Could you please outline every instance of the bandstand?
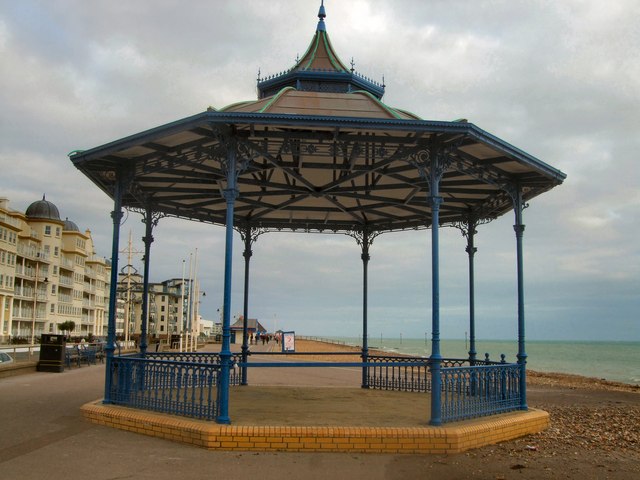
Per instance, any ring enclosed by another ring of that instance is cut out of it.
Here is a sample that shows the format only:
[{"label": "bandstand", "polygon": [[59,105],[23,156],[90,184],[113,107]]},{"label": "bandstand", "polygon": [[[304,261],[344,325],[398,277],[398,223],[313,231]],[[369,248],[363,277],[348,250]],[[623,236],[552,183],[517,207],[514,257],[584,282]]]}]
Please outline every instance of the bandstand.
[{"label": "bandstand", "polygon": [[[245,266],[244,319],[249,318],[249,265],[253,245],[259,236],[277,231],[347,234],[361,246],[363,292],[361,361],[341,363],[362,368],[362,387],[430,392],[432,426],[465,419],[527,409],[523,249],[523,211],[529,201],[563,182],[565,174],[466,121],[431,121],[383,103],[385,86],[357,73],[352,65],[343,64],[331,45],[325,23],[325,5],[320,6],[316,31],[305,54],[288,70],[258,80],[258,99],[206,111],[89,150],[72,152],[70,161],[114,201],[111,287],[104,403],[231,423],[228,392],[233,385],[247,385],[247,369],[268,366],[252,361],[245,327],[241,354],[230,351],[231,281],[234,229],[243,239]],[[147,352],[147,301],[153,227],[163,215],[225,227],[225,252],[222,347],[218,355],[176,352],[158,353]],[[384,357],[370,354],[367,342],[367,295],[369,251],[375,238],[384,233],[406,230],[429,230],[431,241],[431,354],[428,359]],[[514,211],[517,296],[517,363],[477,358],[475,347],[474,286],[474,239],[479,225]],[[123,209],[140,212],[146,225],[143,320],[139,354],[114,355],[119,229]],[[439,230],[446,225],[461,229],[467,240],[469,279],[469,318],[470,346],[468,359],[449,359],[440,350],[439,255]],[[290,366],[304,366],[304,362],[289,362]]]}]

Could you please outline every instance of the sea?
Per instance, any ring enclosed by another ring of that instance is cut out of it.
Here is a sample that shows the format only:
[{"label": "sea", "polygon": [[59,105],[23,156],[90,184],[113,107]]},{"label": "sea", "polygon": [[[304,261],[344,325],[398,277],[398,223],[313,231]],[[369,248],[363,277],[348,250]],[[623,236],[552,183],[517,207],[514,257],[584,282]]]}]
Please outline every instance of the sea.
[{"label": "sea", "polygon": [[[640,342],[566,341],[542,341],[532,340],[526,342],[527,368],[538,372],[552,372],[573,374],[636,385],[640,385]],[[430,339],[369,337],[369,348],[374,348],[393,353],[401,353],[428,357],[431,353]],[[491,360],[500,361],[500,355],[505,354],[507,362],[516,362],[517,341],[499,340],[476,340],[477,358],[484,358],[487,352]],[[468,358],[469,345],[467,340],[443,339],[440,345],[441,355],[446,358]],[[357,346],[361,346],[361,338],[351,337],[323,337],[329,341]]]}]

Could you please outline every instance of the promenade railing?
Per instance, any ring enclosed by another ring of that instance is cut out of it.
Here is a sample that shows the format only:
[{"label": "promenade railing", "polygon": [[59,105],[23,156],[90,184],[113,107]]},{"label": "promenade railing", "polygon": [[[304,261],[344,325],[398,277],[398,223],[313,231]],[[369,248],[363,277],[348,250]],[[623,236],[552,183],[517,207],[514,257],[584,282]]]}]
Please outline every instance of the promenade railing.
[{"label": "promenade railing", "polygon": [[[117,405],[207,420],[215,419],[218,407],[217,388],[219,379],[220,361],[218,354],[206,353],[165,352],[146,354],[144,357],[138,354],[115,356],[108,361],[107,367],[111,376],[111,389],[110,402]],[[230,385],[239,385],[241,380],[237,368],[230,368]],[[234,355],[232,359],[233,365],[237,364],[240,355]]]},{"label": "promenade railing", "polygon": [[[520,385],[519,378],[521,365],[503,362],[493,362],[487,357],[483,360],[475,360],[471,366],[469,359],[444,358],[440,361],[442,421],[448,422],[502,413],[520,408]],[[432,375],[429,358],[382,355],[369,355],[367,364],[363,366],[367,371],[368,388],[390,390],[432,393]],[[412,360],[421,364],[411,364]]]},{"label": "promenade railing", "polygon": [[399,391],[418,392],[431,392],[431,379],[428,364],[428,359],[420,357],[410,357],[386,355],[367,355],[368,365],[364,367],[366,372],[365,376],[366,380],[365,387],[374,389]]},{"label": "promenade railing", "polygon": [[[467,358],[445,358],[440,361],[442,419],[443,423],[512,411],[520,408],[520,391],[519,374],[521,365],[506,363],[503,355],[501,362],[491,361],[487,354],[484,359],[476,359],[472,362]],[[343,362],[290,362],[277,364],[251,361],[246,362],[246,367],[321,367],[325,366],[342,367],[360,367],[365,371],[363,387],[372,389],[411,392],[432,393],[431,359],[424,357],[371,354],[366,357],[366,362],[347,361]],[[343,356],[361,356],[361,352],[306,352],[302,353],[260,352],[259,355],[304,357]]]},{"label": "promenade railing", "polygon": [[520,409],[520,371],[524,366],[517,364],[495,363],[491,364],[457,367],[446,367],[441,369],[442,388],[441,397],[442,418],[444,422],[449,422],[502,413]]},{"label": "promenade railing", "polygon": [[[216,419],[218,404],[217,396],[220,366],[220,354],[199,352],[162,352],[154,353],[113,356],[107,366],[111,376],[111,403],[135,408],[209,420]],[[502,413],[520,409],[520,365],[486,360],[475,360],[472,366],[468,359],[444,359],[440,360],[442,423]],[[241,385],[240,367],[358,367],[365,369],[366,387],[372,389],[432,393],[432,375],[430,359],[422,357],[383,355],[367,355],[367,361],[333,362],[267,362],[251,359],[243,364],[241,353],[232,355],[232,367],[229,372],[229,385]],[[281,356],[295,355],[301,357],[335,355],[360,355],[360,352],[313,352],[297,353],[257,352],[256,355]]]}]

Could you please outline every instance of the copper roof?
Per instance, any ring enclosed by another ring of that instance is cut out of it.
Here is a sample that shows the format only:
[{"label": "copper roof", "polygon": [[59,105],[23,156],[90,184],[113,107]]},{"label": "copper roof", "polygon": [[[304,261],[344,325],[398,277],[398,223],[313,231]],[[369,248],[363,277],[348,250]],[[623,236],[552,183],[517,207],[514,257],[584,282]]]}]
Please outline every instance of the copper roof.
[{"label": "copper roof", "polygon": [[263,79],[258,78],[258,95],[260,99],[277,95],[284,87],[292,87],[300,91],[310,91],[330,93],[347,93],[363,91],[380,100],[384,94],[384,85],[357,73],[354,68],[348,69],[336,53],[329,38],[324,21],[326,15],[323,4],[318,14],[319,20],[316,31],[304,55],[290,69]]},{"label": "copper roof", "polygon": [[[340,59],[334,50],[332,46],[323,21],[327,14],[319,14],[320,20],[315,34],[305,54],[299,60],[293,68],[293,70],[322,70],[340,72],[346,72],[349,70]],[[322,13],[324,7],[322,5]]]},{"label": "copper roof", "polygon": [[255,101],[243,102],[224,107],[221,111],[228,112],[240,112],[307,115],[334,116],[385,119],[407,119],[416,120],[420,118],[412,114],[386,105],[367,91],[357,91],[349,93],[339,93],[304,91],[299,91],[292,87],[285,87],[275,95]]},{"label": "copper roof", "polygon": [[149,209],[173,216],[217,224],[226,224],[226,190],[229,158],[236,158],[238,195],[234,210],[234,225],[271,229],[351,231],[355,230],[382,231],[429,227],[432,222],[429,179],[431,159],[438,158],[443,169],[439,193],[443,200],[440,210],[440,224],[492,218],[513,210],[514,191],[521,191],[525,202],[563,182],[565,174],[470,123],[421,120],[416,116],[381,103],[384,86],[346,70],[327,39],[323,7],[311,47],[291,70],[258,81],[259,99],[233,104],[219,111],[213,109],[85,151],[71,153],[72,163],[113,198],[118,177],[130,179],[123,198],[123,207]]}]

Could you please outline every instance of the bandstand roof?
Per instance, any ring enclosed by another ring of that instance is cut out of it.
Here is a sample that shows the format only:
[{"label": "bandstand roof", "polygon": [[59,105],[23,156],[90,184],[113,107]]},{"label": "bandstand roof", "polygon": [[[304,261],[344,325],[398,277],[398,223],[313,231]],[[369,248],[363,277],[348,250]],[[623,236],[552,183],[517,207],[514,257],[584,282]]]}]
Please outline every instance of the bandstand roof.
[{"label": "bandstand roof", "polygon": [[440,212],[441,224],[496,217],[514,208],[509,192],[515,185],[522,189],[525,202],[563,182],[564,173],[466,121],[425,121],[410,113],[383,104],[384,86],[349,70],[333,50],[324,25],[324,7],[320,10],[317,30],[305,55],[290,70],[258,81],[258,100],[237,103],[219,110],[211,109],[89,150],[72,152],[71,162],[112,198],[118,169],[128,172],[131,182],[123,199],[123,207],[148,208],[168,215],[221,225],[226,223],[225,168],[230,141],[237,144],[237,161],[241,169],[238,178],[239,195],[235,204],[234,223],[270,229],[349,231],[353,230],[386,231],[428,227],[431,223],[428,181],[424,174],[430,163],[424,161],[437,150],[446,156],[440,190],[443,201]]}]

